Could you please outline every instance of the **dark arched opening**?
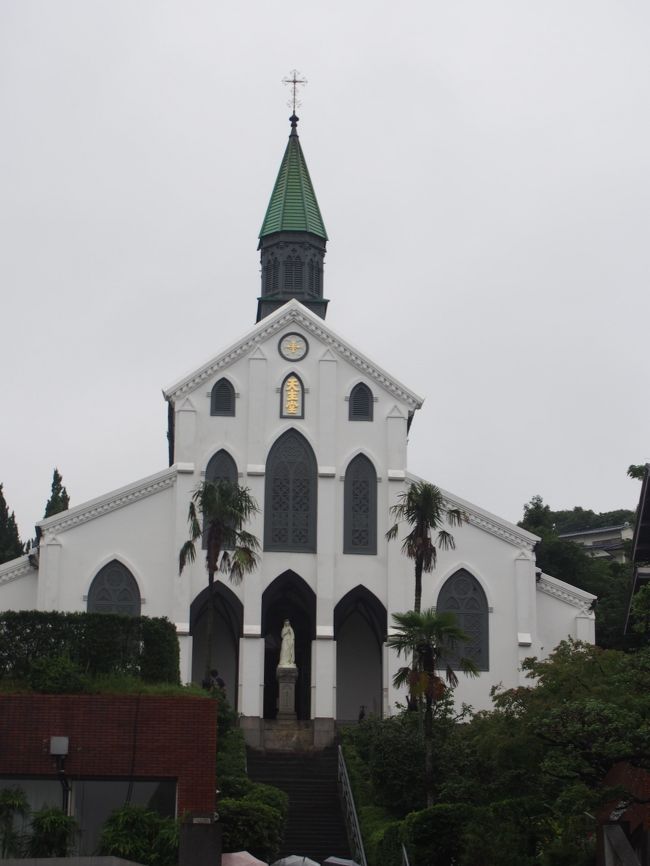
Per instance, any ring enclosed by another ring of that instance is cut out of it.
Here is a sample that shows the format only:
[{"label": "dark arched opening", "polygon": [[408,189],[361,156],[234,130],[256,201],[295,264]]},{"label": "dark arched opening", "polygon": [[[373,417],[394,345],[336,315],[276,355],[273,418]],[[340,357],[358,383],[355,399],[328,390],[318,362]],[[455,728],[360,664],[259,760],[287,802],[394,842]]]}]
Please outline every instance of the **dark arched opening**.
[{"label": "dark arched opening", "polygon": [[386,639],[387,627],[387,612],[385,607],[373,593],[363,586],[359,585],[347,593],[337,604],[334,610],[334,635],[337,645],[336,653],[337,663],[336,689],[337,699],[336,719],[340,722],[357,720],[362,705],[366,715],[382,716],[383,660],[383,645]]},{"label": "dark arched opening", "polygon": [[265,643],[264,718],[275,719],[277,714],[278,686],[276,672],[279,659],[282,626],[285,619],[289,619],[295,634],[295,658],[299,676],[296,685],[296,711],[298,719],[308,720],[311,716],[311,653],[316,631],[316,595],[304,580],[291,570],[287,570],[273,581],[262,594],[262,633]]},{"label": "dark arched opening", "polygon": [[[225,683],[227,697],[233,707],[237,709],[238,695],[238,678],[239,640],[243,630],[243,605],[231,589],[218,579],[214,585],[214,610],[212,607],[208,586],[202,590],[193,601],[190,607],[190,632],[193,638],[192,653],[192,681],[200,685],[210,667],[217,668]],[[208,647],[208,637],[210,630],[210,616],[213,616],[212,629],[212,647]]]}]

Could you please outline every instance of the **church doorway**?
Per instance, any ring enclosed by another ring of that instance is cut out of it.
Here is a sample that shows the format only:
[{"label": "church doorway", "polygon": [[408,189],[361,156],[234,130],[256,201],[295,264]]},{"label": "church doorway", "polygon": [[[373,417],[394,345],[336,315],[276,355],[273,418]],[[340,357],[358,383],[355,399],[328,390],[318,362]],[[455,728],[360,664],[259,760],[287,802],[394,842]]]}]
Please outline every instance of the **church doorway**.
[{"label": "church doorway", "polygon": [[383,660],[383,645],[386,639],[387,625],[387,610],[372,592],[360,585],[347,593],[334,608],[334,635],[337,647],[336,651],[337,665],[336,683],[337,705],[336,713],[338,722],[349,722],[358,720],[362,706],[365,716],[382,716]]},{"label": "church doorway", "polygon": [[216,668],[224,681],[227,698],[233,708],[237,709],[238,693],[238,669],[239,641],[243,628],[243,605],[237,597],[225,584],[217,580],[215,584],[215,592],[214,607],[211,603],[208,587],[196,596],[190,607],[190,632],[193,638],[192,661],[192,681],[200,685],[210,668]]},{"label": "church doorway", "polygon": [[287,570],[273,581],[262,594],[262,633],[265,645],[264,678],[264,719],[275,719],[277,715],[278,689],[276,670],[280,655],[281,631],[285,619],[289,619],[295,634],[295,662],[298,669],[298,677],[296,685],[296,711],[298,719],[307,720],[311,718],[311,656],[312,642],[315,638],[316,608],[316,595],[304,580],[291,570]]}]

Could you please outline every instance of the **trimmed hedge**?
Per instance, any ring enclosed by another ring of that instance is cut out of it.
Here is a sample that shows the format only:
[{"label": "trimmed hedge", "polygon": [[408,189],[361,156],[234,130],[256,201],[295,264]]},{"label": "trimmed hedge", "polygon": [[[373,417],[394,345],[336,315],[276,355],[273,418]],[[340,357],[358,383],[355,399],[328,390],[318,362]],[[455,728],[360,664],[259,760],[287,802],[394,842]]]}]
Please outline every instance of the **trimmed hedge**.
[{"label": "trimmed hedge", "polygon": [[284,821],[279,811],[259,800],[246,798],[239,800],[224,798],[219,801],[219,816],[223,829],[223,853],[246,850],[259,859],[270,862],[276,859],[281,844]]},{"label": "trimmed hedge", "polygon": [[178,642],[174,625],[165,618],[131,617],[113,614],[46,612],[42,611],[10,611],[0,614],[0,677],[30,680],[34,660],[65,656],[83,672],[91,676],[120,673],[136,676],[147,682],[180,683]]}]

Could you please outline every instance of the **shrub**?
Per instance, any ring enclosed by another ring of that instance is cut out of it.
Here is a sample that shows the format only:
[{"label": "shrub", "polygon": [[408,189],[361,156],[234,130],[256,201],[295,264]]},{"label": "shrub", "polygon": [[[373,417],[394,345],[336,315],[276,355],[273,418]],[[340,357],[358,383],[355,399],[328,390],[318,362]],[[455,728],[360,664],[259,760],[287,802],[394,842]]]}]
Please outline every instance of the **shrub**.
[{"label": "shrub", "polygon": [[68,613],[45,611],[8,611],[0,614],[0,678],[28,679],[35,660],[65,655],[83,671],[92,676],[111,674],[135,675],[148,682],[170,682],[178,684],[180,680],[178,643],[174,625],[164,618],[131,617],[114,614]]},{"label": "shrub", "polygon": [[84,692],[88,685],[88,678],[83,675],[78,666],[66,656],[54,656],[37,659],[33,662],[28,678],[29,684],[34,691],[46,694],[78,694]]},{"label": "shrub", "polygon": [[164,818],[156,813],[141,807],[125,806],[114,811],[103,827],[100,839],[98,852],[100,856],[114,856],[151,866],[176,866],[178,858],[178,823],[170,818]]},{"label": "shrub", "polygon": [[35,858],[69,857],[78,830],[78,826],[74,818],[67,815],[59,808],[47,808],[33,813],[31,821],[31,835],[27,843],[27,857]]},{"label": "shrub", "polygon": [[276,787],[261,783],[251,783],[252,786],[243,798],[247,802],[258,803],[262,803],[269,806],[280,813],[282,820],[282,829],[284,828],[289,808],[289,797],[285,792]]},{"label": "shrub", "polygon": [[419,866],[450,866],[459,862],[462,848],[462,836],[464,825],[468,819],[468,814],[471,809],[467,804],[438,804],[426,809],[409,814],[402,824],[401,835],[411,861]]},{"label": "shrub", "polygon": [[217,741],[217,780],[220,788],[222,779],[227,778],[246,777],[246,753],[243,732],[238,728],[233,728]]},{"label": "shrub", "polygon": [[15,819],[24,817],[28,814],[29,809],[25,793],[20,787],[0,789],[0,858],[9,858],[22,856],[22,838],[20,834],[15,828]]},{"label": "shrub", "polygon": [[239,800],[224,798],[219,802],[219,816],[223,829],[223,852],[246,850],[258,858],[270,862],[276,859],[281,844],[283,820],[282,815],[275,809],[259,801],[244,799]]}]

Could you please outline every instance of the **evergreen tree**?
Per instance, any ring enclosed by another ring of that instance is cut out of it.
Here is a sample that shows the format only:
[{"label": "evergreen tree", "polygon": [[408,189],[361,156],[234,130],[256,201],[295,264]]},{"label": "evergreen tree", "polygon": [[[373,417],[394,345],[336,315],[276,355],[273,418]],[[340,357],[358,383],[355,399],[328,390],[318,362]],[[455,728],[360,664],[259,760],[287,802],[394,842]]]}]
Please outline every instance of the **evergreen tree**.
[{"label": "evergreen tree", "polygon": [[44,519],[68,509],[69,505],[69,496],[66,489],[62,484],[62,476],[56,467],[53,472],[53,476],[51,488],[51,494],[45,508]]},{"label": "evergreen tree", "polygon": [[2,484],[0,484],[0,564],[11,560],[23,554],[23,546],[20,540],[14,512],[9,513],[8,508],[3,493]]}]

